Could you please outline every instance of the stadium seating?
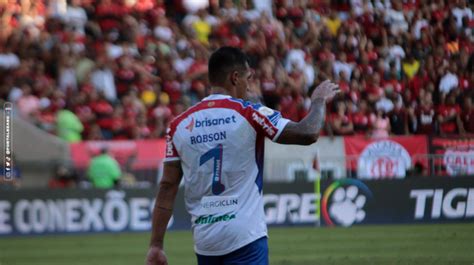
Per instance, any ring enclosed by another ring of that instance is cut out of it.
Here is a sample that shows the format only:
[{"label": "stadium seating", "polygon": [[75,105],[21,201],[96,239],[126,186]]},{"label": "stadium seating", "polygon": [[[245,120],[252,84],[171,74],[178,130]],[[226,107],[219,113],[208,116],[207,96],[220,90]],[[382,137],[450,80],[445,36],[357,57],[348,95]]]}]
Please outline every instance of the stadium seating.
[{"label": "stadium seating", "polygon": [[[203,97],[207,87],[207,60],[211,51],[222,45],[238,46],[245,50],[255,71],[251,97],[281,111],[285,117],[300,121],[309,107],[309,94],[316,84],[328,78],[338,82],[342,92],[330,105],[325,133],[331,135],[350,135],[357,134],[378,136],[416,134],[453,134],[474,133],[472,98],[474,94],[473,24],[472,7],[465,0],[451,1],[378,1],[353,0],[349,1],[300,0],[290,1],[240,1],[239,6],[232,1],[211,1],[207,8],[189,12],[181,1],[160,1],[82,0],[62,1],[25,1],[0,1],[0,97],[16,104],[17,114],[47,131],[63,136],[58,130],[76,120],[75,135],[66,137],[69,141],[84,140],[134,139],[162,138],[170,120]],[[70,110],[72,119],[58,119],[60,110]]]}]

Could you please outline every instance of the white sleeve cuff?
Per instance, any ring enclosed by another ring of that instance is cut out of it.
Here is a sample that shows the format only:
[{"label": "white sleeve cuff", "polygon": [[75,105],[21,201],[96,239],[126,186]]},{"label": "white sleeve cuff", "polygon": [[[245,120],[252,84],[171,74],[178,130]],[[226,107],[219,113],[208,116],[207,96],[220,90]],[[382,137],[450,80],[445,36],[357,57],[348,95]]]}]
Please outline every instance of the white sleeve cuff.
[{"label": "white sleeve cuff", "polygon": [[276,129],[277,127],[277,132],[275,136],[273,137],[272,141],[275,142],[276,142],[278,138],[286,126],[290,121],[289,119],[282,118],[277,122]]},{"label": "white sleeve cuff", "polygon": [[178,157],[168,157],[164,159],[163,158],[163,162],[167,162],[178,161],[182,160]]}]

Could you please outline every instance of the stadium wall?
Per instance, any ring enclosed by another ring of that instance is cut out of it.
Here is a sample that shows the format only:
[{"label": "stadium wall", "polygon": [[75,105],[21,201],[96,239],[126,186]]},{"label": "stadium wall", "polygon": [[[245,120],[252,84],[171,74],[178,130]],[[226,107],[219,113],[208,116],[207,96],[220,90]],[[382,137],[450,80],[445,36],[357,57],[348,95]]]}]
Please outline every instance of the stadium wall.
[{"label": "stadium wall", "polygon": [[[444,138],[419,136],[401,136],[382,139],[374,139],[363,137],[321,137],[317,143],[310,146],[280,145],[267,140],[266,144],[265,169],[267,182],[289,182],[314,180],[319,173],[326,177],[338,179],[345,177],[372,179],[385,177],[400,178],[415,174],[427,176],[436,175],[474,175],[474,136],[461,136]],[[67,163],[71,161],[81,175],[87,167],[89,159],[96,154],[101,147],[108,147],[110,152],[123,166],[123,170],[136,176],[140,182],[158,183],[165,146],[165,140],[96,141],[68,144],[16,117],[13,121],[13,149],[15,162],[21,167],[22,187],[45,187],[52,176],[55,166],[59,163]],[[418,167],[420,172],[413,172],[414,167]],[[4,142],[0,140],[0,147],[3,148]]]},{"label": "stadium wall", "polygon": [[309,146],[287,145],[283,145],[267,140],[265,144],[265,158],[264,171],[266,175],[266,180],[274,182],[292,182],[297,180],[298,176],[297,172],[302,172],[309,175],[310,180],[314,179],[314,175],[311,174],[312,169],[324,170],[331,171],[333,177],[338,178],[345,176],[345,157],[343,137],[321,137],[318,142]]},{"label": "stadium wall", "polygon": [[[360,136],[338,137],[321,137],[317,143],[309,146],[285,145],[277,144],[267,140],[266,144],[264,169],[266,182],[283,182],[312,181],[320,174],[325,178],[332,178],[337,179],[347,177],[351,178],[368,179],[393,178],[400,179],[415,175],[431,176],[448,175],[453,176],[474,175],[474,138],[463,136],[445,138],[420,135],[413,136],[400,136],[376,139]],[[107,147],[109,151],[122,165],[124,171],[130,172],[140,180],[156,183],[159,179],[161,162],[164,156],[165,140],[144,140],[134,141],[127,141],[97,141],[76,143],[71,145],[71,158],[76,168],[83,172],[87,166],[91,157],[98,153],[101,148]]]},{"label": "stadium wall", "polygon": [[[346,226],[377,224],[406,224],[468,222],[474,222],[474,178],[465,177],[455,178],[433,178],[397,180],[369,180],[343,179],[321,182],[321,194],[315,193],[313,183],[267,184],[264,188],[264,205],[267,224],[271,226],[301,226],[305,225],[338,226]],[[33,189],[31,190],[7,191],[0,193],[0,236],[69,233],[82,233],[138,231],[148,231],[151,227],[151,215],[156,189],[102,190],[57,190]],[[184,207],[183,189],[179,191],[172,219],[169,224],[169,229],[189,229],[191,225],[190,218]]]},{"label": "stadium wall", "polygon": [[[12,149],[14,161],[20,169],[21,173],[21,181],[23,187],[46,187],[48,181],[52,175],[57,164],[61,162],[70,160],[69,144],[50,134],[45,132],[26,121],[14,116],[12,131]],[[2,110],[0,118],[4,125],[4,114]],[[4,149],[4,141],[0,141],[0,148]]]}]

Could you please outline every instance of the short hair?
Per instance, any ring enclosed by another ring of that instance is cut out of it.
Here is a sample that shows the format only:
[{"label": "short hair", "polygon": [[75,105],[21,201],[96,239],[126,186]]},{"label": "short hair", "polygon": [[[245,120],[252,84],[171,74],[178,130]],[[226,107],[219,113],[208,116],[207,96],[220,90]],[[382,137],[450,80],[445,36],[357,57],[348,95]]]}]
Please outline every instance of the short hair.
[{"label": "short hair", "polygon": [[100,149],[100,154],[104,154],[108,153],[108,147],[106,146],[102,146]]},{"label": "short hair", "polygon": [[243,70],[248,63],[248,58],[244,52],[239,49],[234,47],[224,46],[215,51],[211,56],[209,60],[208,68],[208,72],[209,80],[211,84],[223,84],[229,73],[236,70]]}]

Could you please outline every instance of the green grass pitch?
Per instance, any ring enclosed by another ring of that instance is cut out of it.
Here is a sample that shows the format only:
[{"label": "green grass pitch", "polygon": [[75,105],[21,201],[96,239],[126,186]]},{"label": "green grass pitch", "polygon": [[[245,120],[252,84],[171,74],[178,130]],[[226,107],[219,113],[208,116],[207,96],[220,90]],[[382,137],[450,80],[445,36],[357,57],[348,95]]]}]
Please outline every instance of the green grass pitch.
[{"label": "green grass pitch", "polygon": [[[299,265],[338,264],[342,265],[393,264],[439,265],[451,264],[474,265],[474,224],[439,225],[369,226],[362,226],[350,228],[273,228],[269,230],[270,265]],[[146,233],[123,233],[119,234],[75,235],[34,237],[13,237],[0,239],[0,265],[143,265],[149,237]],[[170,265],[181,265],[196,264],[192,244],[190,231],[172,231],[166,235],[166,249]]]}]

